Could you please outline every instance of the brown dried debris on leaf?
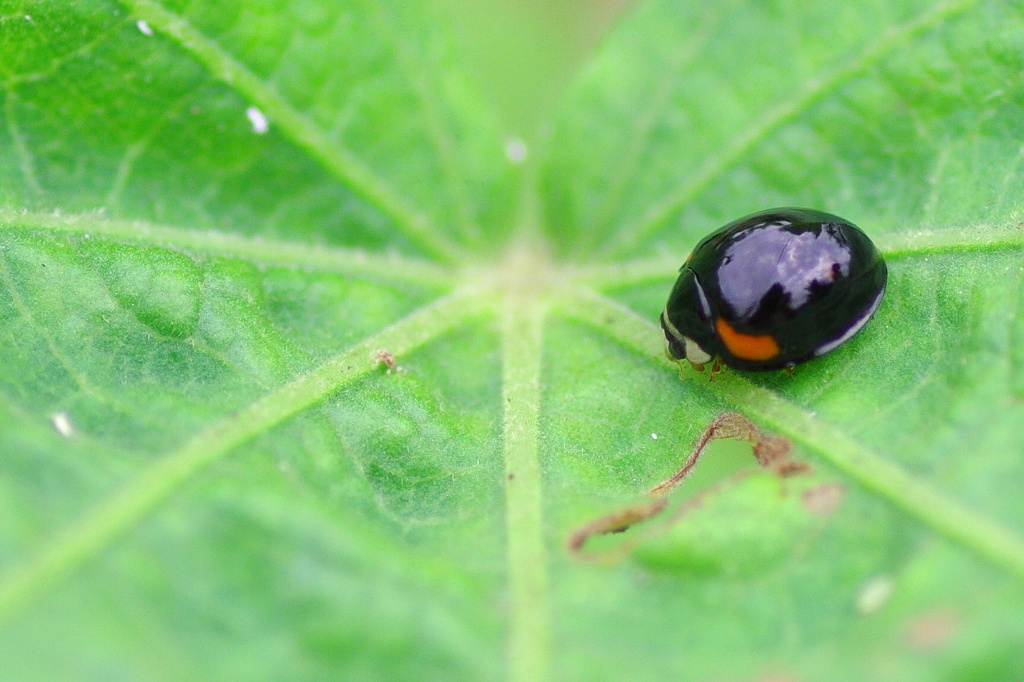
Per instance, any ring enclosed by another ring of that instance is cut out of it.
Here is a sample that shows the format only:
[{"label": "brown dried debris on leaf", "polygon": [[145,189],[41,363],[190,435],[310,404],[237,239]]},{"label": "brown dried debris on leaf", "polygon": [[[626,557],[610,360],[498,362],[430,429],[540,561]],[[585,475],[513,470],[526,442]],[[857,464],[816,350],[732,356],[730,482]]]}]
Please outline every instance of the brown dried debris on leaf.
[{"label": "brown dried debris on leaf", "polygon": [[402,368],[398,366],[396,356],[386,349],[379,349],[372,355],[379,365],[383,365],[386,369],[387,374],[402,372]]},{"label": "brown dried debris on leaf", "polygon": [[[694,469],[706,447],[711,441],[724,438],[733,438],[749,442],[753,445],[754,456],[761,467],[781,477],[786,477],[809,471],[810,466],[791,458],[791,444],[786,438],[762,432],[747,418],[735,413],[724,413],[713,420],[698,439],[692,451],[676,473],[649,491],[652,500],[627,507],[598,518],[582,526],[572,533],[567,542],[567,550],[576,557],[591,559],[616,558],[629,551],[633,545],[624,543],[618,550],[611,552],[588,552],[583,548],[593,536],[623,532],[660,514],[668,505],[666,494],[680,484]],[[672,521],[676,522],[691,509],[699,505],[707,494],[726,486],[719,485],[697,495],[684,506]],[[750,472],[740,472],[724,484],[734,484]]]}]

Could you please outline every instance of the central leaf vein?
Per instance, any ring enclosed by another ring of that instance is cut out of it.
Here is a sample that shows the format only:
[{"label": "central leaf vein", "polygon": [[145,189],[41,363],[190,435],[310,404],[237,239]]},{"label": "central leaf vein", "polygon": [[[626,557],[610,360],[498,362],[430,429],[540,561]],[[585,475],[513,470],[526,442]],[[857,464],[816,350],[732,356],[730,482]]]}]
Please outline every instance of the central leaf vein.
[{"label": "central leaf vein", "polygon": [[506,503],[507,565],[510,597],[509,640],[509,681],[528,682],[547,679],[549,648],[547,560],[543,535],[542,476],[538,456],[543,308],[535,297],[513,292],[506,298],[503,323],[503,442],[506,470]]}]

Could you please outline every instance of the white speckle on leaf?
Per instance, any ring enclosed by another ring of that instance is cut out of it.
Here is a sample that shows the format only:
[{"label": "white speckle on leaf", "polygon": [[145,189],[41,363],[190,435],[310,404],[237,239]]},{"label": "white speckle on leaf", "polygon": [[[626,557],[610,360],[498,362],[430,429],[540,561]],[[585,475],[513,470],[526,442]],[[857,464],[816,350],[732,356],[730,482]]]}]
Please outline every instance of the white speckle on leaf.
[{"label": "white speckle on leaf", "polygon": [[54,428],[60,435],[66,438],[69,438],[74,435],[74,430],[69,415],[65,412],[58,412],[52,416],[51,421]]},{"label": "white speckle on leaf", "polygon": [[26,21],[27,21],[31,22],[32,20],[30,15],[25,15],[24,17]]},{"label": "white speckle on leaf", "polygon": [[855,598],[855,606],[857,611],[865,616],[876,612],[890,600],[895,588],[895,580],[890,575],[879,575],[868,580],[859,590]]},{"label": "white speckle on leaf", "polygon": [[250,106],[246,111],[246,115],[251,123],[254,131],[257,134],[265,134],[269,128],[269,121],[265,114],[256,107]]},{"label": "white speckle on leaf", "polygon": [[651,435],[652,439],[656,440],[658,439],[658,435],[656,433],[652,433]]},{"label": "white speckle on leaf", "polygon": [[152,29],[145,20],[137,20],[136,24],[140,32],[147,36],[151,36],[154,34]]},{"label": "white speckle on leaf", "polygon": [[511,138],[506,142],[505,149],[505,153],[508,160],[514,164],[519,164],[524,162],[528,155],[528,151],[525,142],[519,138]]}]

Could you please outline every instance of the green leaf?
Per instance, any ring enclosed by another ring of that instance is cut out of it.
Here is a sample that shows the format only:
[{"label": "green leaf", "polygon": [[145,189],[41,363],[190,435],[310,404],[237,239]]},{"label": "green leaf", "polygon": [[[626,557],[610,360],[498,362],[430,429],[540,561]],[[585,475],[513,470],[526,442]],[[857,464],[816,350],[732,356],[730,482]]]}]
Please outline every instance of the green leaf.
[{"label": "green leaf", "polygon": [[[728,2],[471,2],[92,0],[0,0],[0,680],[559,679],[1013,680],[1024,676],[1024,437],[1024,56],[1024,10],[1012,0],[866,3]],[[703,234],[742,214],[777,205],[805,205],[840,214],[864,228],[888,257],[887,299],[866,329],[836,352],[780,375],[679,373],[662,355],[657,319],[680,262]],[[569,551],[569,536],[592,520],[644,502],[644,492],[674,472],[708,422],[730,410],[789,440],[814,473],[780,479],[757,470],[748,445],[715,443],[661,517],[594,543],[615,558],[595,562]]]}]

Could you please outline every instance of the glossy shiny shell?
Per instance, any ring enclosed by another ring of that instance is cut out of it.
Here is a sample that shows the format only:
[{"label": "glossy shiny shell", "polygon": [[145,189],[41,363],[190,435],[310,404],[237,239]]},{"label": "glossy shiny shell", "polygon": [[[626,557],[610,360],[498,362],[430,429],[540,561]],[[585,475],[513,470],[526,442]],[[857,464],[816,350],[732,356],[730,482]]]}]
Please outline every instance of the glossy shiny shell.
[{"label": "glossy shiny shell", "polygon": [[708,356],[720,358],[726,365],[743,370],[767,370],[789,367],[833,350],[858,332],[876,311],[885,289],[888,269],[875,246],[859,228],[839,217],[816,210],[796,208],[779,208],[750,215],[727,225],[700,241],[681,269],[661,319],[671,356],[686,359],[687,338]]}]

